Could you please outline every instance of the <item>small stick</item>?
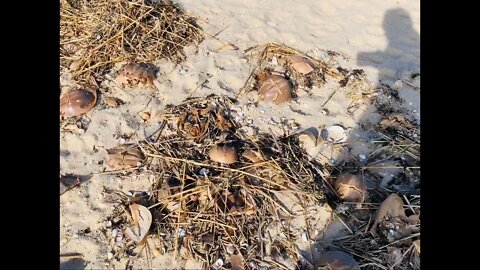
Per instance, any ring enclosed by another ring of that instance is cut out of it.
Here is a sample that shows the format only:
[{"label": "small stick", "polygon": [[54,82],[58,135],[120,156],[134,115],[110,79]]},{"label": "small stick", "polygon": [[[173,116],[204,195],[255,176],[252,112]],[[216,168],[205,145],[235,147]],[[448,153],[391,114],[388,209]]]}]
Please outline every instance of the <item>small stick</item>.
[{"label": "small stick", "polygon": [[413,213],[415,213],[415,212],[409,201],[405,195],[403,195],[403,196],[406,201],[408,206]]},{"label": "small stick", "polygon": [[353,232],[349,227],[342,219],[338,214],[335,214],[344,227],[352,234],[354,234]]},{"label": "small stick", "polygon": [[336,89],[332,92],[324,103],[321,107],[324,108],[324,107],[335,94],[339,89],[338,88]]},{"label": "small stick", "polygon": [[403,261],[403,259],[408,252],[411,251],[414,246],[414,244],[412,244],[402,255],[400,259],[395,262],[389,269],[389,270],[393,270],[395,266]]},{"label": "small stick", "polygon": [[421,233],[415,233],[417,234],[413,234],[407,237],[394,241],[390,243],[379,248],[379,250],[394,244],[402,241],[405,240],[419,236],[420,236]]}]

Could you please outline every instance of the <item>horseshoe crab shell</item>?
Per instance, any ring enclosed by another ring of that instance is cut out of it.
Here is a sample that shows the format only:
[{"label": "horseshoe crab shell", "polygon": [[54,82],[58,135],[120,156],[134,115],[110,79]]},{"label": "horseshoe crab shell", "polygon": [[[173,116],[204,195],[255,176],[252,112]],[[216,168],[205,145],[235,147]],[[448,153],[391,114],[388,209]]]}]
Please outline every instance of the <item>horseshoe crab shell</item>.
[{"label": "horseshoe crab shell", "polygon": [[87,88],[80,88],[78,89],[70,90],[61,97],[60,102],[60,114],[67,117],[79,116],[88,112],[96,105],[97,95],[95,90]]},{"label": "horseshoe crab shell", "polygon": [[258,92],[261,100],[266,100],[264,101],[272,102],[275,104],[279,104],[287,101],[291,99],[292,88],[289,81],[283,77],[278,75],[269,75],[264,79]]},{"label": "horseshoe crab shell", "polygon": [[238,155],[236,150],[232,147],[215,145],[210,149],[209,156],[211,160],[221,163],[226,164],[232,164],[238,161]]},{"label": "horseshoe crab shell", "polygon": [[294,55],[295,56],[291,56],[289,60],[290,62],[290,67],[296,71],[297,72],[305,75],[310,73],[315,70],[314,69],[312,66],[312,65],[309,60],[305,58],[300,56]]}]

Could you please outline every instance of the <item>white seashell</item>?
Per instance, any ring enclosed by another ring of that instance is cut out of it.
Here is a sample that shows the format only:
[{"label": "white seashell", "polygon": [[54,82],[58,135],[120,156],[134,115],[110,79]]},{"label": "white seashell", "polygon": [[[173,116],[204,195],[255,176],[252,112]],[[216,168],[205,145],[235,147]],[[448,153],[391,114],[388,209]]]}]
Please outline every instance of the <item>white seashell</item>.
[{"label": "white seashell", "polygon": [[278,24],[272,21],[267,21],[267,24],[272,27],[276,27],[277,25]]},{"label": "white seashell", "polygon": [[202,168],[199,173],[201,176],[207,176],[210,172],[208,169],[204,168]]},{"label": "white seashell", "polygon": [[215,261],[214,265],[213,263],[211,267],[216,270],[221,268],[223,265],[223,260],[221,259],[217,259],[219,260]]},{"label": "white seashell", "polygon": [[328,133],[328,140],[334,143],[342,143],[346,141],[347,139],[347,135],[345,130],[342,126],[336,125],[332,125],[334,126],[329,127],[326,129]]}]

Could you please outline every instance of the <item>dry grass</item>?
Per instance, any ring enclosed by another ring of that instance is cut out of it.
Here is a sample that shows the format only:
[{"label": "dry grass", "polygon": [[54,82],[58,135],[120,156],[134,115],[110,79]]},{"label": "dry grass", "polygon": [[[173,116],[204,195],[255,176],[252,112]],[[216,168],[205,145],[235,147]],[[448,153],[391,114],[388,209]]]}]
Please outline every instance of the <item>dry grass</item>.
[{"label": "dry grass", "polygon": [[[418,124],[403,118],[398,118],[398,114],[394,114],[396,118],[388,115],[375,129],[379,139],[373,142],[378,145],[368,158],[368,162],[363,166],[357,168],[375,183],[375,187],[369,190],[368,201],[362,204],[358,209],[353,202],[335,206],[339,214],[351,231],[351,235],[332,242],[333,248],[337,248],[355,256],[356,260],[362,265],[362,269],[387,269],[391,270],[420,269],[420,254],[416,251],[413,241],[420,239],[420,233],[421,221],[410,223],[398,218],[388,218],[381,222],[376,230],[377,236],[373,236],[369,231],[374,221],[376,211],[385,198],[393,192],[403,199],[406,216],[421,215],[420,178],[420,130]],[[389,182],[382,181],[384,173],[391,168],[399,171],[397,175]],[[395,166],[384,166],[383,163],[396,164]],[[343,167],[342,169],[353,169],[353,167]]]},{"label": "dry grass", "polygon": [[[354,100],[358,100],[368,95],[373,93],[373,89],[364,72],[358,69],[350,70],[337,66],[336,57],[341,54],[333,51],[325,51],[329,58],[329,60],[316,59],[309,55],[288,46],[272,43],[268,43],[263,45],[254,46],[245,50],[246,58],[253,64],[252,72],[239,92],[240,95],[259,88],[259,84],[266,75],[277,73],[289,79],[292,83],[295,90],[299,88],[308,91],[314,86],[321,87],[326,83],[328,79],[332,79],[338,83],[340,87],[344,87],[348,88],[347,96]],[[299,56],[307,59],[312,64],[314,71],[307,74],[302,74],[298,72],[289,65],[289,60],[291,56]]]},{"label": "dry grass", "polygon": [[61,0],[60,34],[61,64],[62,69],[69,69],[75,79],[80,80],[85,80],[92,76],[97,79],[106,73],[115,63],[127,61],[141,61],[150,62],[165,59],[178,63],[186,59],[183,51],[184,47],[200,43],[204,37],[202,30],[195,22],[195,18],[187,14],[180,8],[172,4],[168,1],[156,3],[152,1],[136,0],[94,0],[90,1],[80,0]]},{"label": "dry grass", "polygon": [[[287,237],[281,241],[271,241],[265,234],[265,228],[273,222],[280,224],[287,222],[297,215],[283,204],[280,196],[283,191],[295,195],[301,204],[308,205],[317,204],[324,199],[323,191],[318,183],[322,180],[317,172],[310,167],[306,154],[298,145],[298,139],[294,136],[278,136],[270,134],[260,134],[255,137],[247,137],[229,120],[228,107],[234,101],[222,96],[210,96],[202,99],[191,99],[177,106],[167,106],[164,116],[167,123],[164,128],[172,130],[175,134],[159,136],[158,140],[141,142],[139,146],[148,158],[144,168],[155,176],[156,181],[149,193],[124,199],[122,209],[128,209],[128,204],[133,202],[140,203],[149,208],[154,217],[150,237],[156,241],[163,252],[173,252],[174,256],[192,257],[203,262],[205,267],[210,267],[217,259],[222,259],[225,264],[229,264],[229,251],[239,255],[245,263],[253,263],[280,267],[276,257],[288,257],[296,263],[300,258],[293,243],[296,238],[287,232]],[[236,164],[226,165],[210,161],[207,153],[213,144],[222,143],[232,146],[240,153],[247,149],[258,151],[264,157],[264,161],[253,163],[241,156]],[[199,129],[207,131],[202,136],[192,137],[184,130],[187,125],[204,125]],[[127,224],[126,211],[121,211],[114,216],[120,229]],[[132,254],[135,244],[125,248],[126,254]],[[273,248],[268,255],[264,247],[268,244]],[[223,117],[219,120],[219,112]]]}]

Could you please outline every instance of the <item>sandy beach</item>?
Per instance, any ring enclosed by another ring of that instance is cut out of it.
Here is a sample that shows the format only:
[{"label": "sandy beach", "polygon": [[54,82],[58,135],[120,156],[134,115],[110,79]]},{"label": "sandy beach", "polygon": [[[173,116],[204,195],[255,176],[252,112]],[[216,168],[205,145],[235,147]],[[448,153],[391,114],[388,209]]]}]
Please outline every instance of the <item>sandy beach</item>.
[{"label": "sandy beach", "polygon": [[[126,176],[101,173],[106,170],[106,150],[125,143],[133,143],[150,138],[161,126],[161,114],[167,104],[179,104],[188,97],[204,97],[210,94],[225,95],[238,98],[236,121],[257,128],[259,132],[282,133],[281,122],[290,121],[300,130],[341,125],[346,128],[348,150],[324,151],[322,160],[336,164],[353,157],[357,159],[372,153],[372,144],[368,131],[377,125],[383,117],[368,100],[360,100],[351,111],[352,100],[345,91],[339,91],[331,96],[334,86],[327,84],[320,88],[314,87],[310,92],[298,91],[296,99],[282,104],[260,103],[256,106],[248,106],[249,102],[259,97],[255,91],[237,96],[251,72],[253,65],[244,52],[247,48],[268,43],[284,44],[315,58],[324,59],[328,50],[338,52],[336,59],[343,67],[350,69],[362,69],[374,90],[384,83],[399,92],[401,112],[413,121],[420,122],[420,89],[401,81],[405,74],[420,73],[420,0],[374,0],[356,1],[312,0],[298,1],[276,0],[214,1],[174,0],[191,15],[199,18],[198,23],[205,32],[217,38],[206,37],[196,50],[193,46],[186,49],[186,61],[177,65],[160,59],[154,64],[159,70],[153,88],[139,87],[121,89],[115,81],[115,75],[124,63],[117,64],[101,83],[102,97],[114,97],[123,101],[123,105],[113,108],[99,104],[82,118],[87,128],[60,133],[60,175],[71,174],[92,177],[83,184],[62,194],[60,198],[60,253],[82,253],[82,259],[62,260],[61,269],[125,269],[126,261],[113,259],[112,248],[103,235],[111,233],[105,218],[110,215],[118,202],[106,199],[105,190],[146,191],[151,187],[153,180],[151,175],[138,173]],[[332,218],[332,209],[326,206],[320,206],[315,220],[316,240],[327,239],[342,234],[342,227],[334,224],[324,233]],[[180,257],[174,258],[169,252],[152,258],[153,269],[200,269],[200,262]],[[73,84],[68,74],[61,74],[62,93],[69,90]],[[131,263],[131,269],[148,269],[147,260],[137,259]],[[299,249],[311,248],[311,242],[298,241]],[[386,178],[395,177],[397,170],[385,170]],[[225,47],[226,42],[235,45],[238,49]],[[306,225],[296,224],[299,228]]]}]

